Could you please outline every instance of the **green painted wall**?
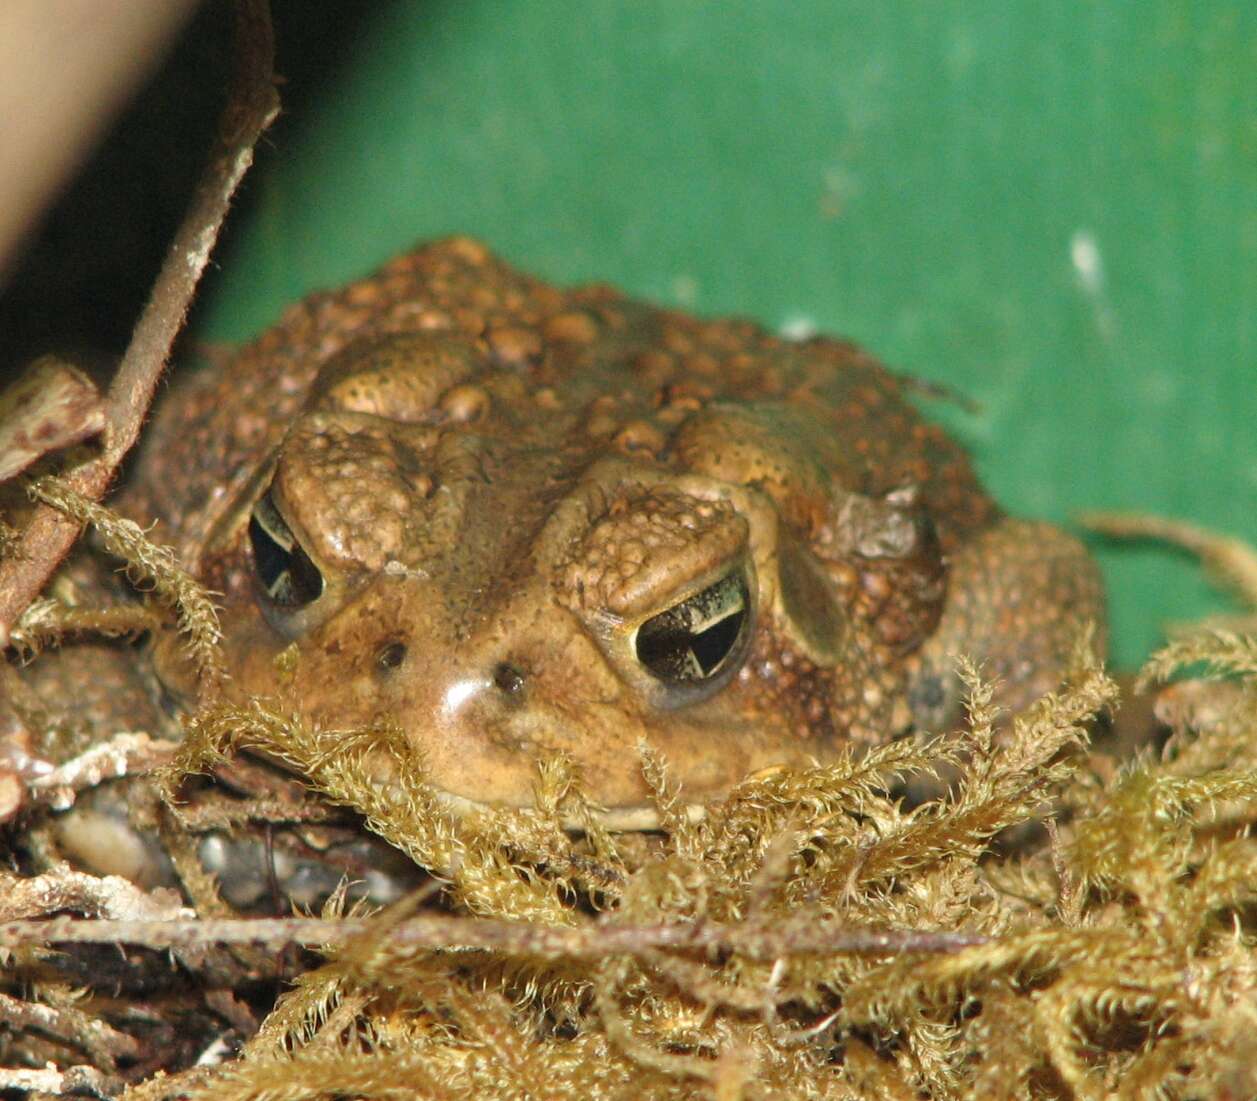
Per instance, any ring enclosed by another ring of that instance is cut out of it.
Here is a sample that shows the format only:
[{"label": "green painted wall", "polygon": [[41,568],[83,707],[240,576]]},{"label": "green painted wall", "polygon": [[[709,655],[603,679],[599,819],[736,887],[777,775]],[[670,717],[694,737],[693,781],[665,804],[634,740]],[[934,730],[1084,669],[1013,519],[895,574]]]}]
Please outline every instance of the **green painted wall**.
[{"label": "green painted wall", "polygon": [[[205,336],[242,339],[303,291],[355,277],[417,239],[459,230],[479,235],[515,262],[561,282],[603,278],[641,295],[711,314],[741,312],[774,327],[798,318],[858,339],[896,367],[952,385],[982,403],[974,415],[940,404],[931,408],[970,444],[987,481],[1013,511],[1063,520],[1081,508],[1138,508],[1187,517],[1257,540],[1257,7],[1248,0],[965,0],[801,0],[764,3],[685,0],[453,0],[382,4],[356,27],[345,64],[275,133],[209,291]],[[1118,662],[1129,666],[1150,649],[1162,620],[1220,607],[1187,561],[1149,548],[1100,551],[1113,588]]]}]

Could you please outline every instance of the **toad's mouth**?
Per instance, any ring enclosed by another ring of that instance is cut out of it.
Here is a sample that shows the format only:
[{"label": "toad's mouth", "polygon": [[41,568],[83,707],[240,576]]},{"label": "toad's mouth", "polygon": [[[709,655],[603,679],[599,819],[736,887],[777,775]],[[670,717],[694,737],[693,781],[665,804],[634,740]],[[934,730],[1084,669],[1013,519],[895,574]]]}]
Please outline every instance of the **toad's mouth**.
[{"label": "toad's mouth", "polygon": [[[616,832],[644,832],[661,829],[661,819],[658,809],[649,802],[619,806],[591,806],[587,818],[565,817],[562,827],[572,832],[581,832],[588,818],[603,828]],[[454,791],[427,777],[426,785],[440,807],[459,819],[474,815],[492,815],[497,811],[521,809],[514,804],[501,800],[477,799]],[[163,712],[176,724],[186,717],[189,699],[171,685],[160,682],[162,689],[160,703]],[[264,749],[253,749],[249,754],[288,774],[302,778],[302,773],[280,755],[275,757]],[[692,824],[702,821],[707,815],[707,807],[701,802],[686,802],[677,807]],[[305,776],[306,781],[312,781],[313,777]]]},{"label": "toad's mouth", "polygon": [[[661,829],[660,812],[653,806],[644,804],[638,806],[595,808],[591,816],[598,826],[616,832],[646,832]],[[501,804],[476,800],[434,786],[434,792],[444,808],[461,818],[474,813],[490,814],[503,808]],[[708,810],[702,803],[685,803],[678,808],[691,823],[701,822],[706,816]],[[574,818],[564,820],[563,827],[572,832],[583,832],[584,823]]]}]

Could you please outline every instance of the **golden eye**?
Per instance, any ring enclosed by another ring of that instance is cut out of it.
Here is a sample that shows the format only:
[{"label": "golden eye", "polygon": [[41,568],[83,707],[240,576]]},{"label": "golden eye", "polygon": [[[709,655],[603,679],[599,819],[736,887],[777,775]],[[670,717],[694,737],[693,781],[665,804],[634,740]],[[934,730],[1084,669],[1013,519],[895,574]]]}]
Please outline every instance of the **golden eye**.
[{"label": "golden eye", "polygon": [[690,685],[715,681],[724,682],[744,660],[749,648],[751,613],[751,598],[745,570],[740,568],[642,623],[635,634],[634,649],[638,660],[655,677],[669,685]]},{"label": "golden eye", "polygon": [[291,609],[301,608],[311,603],[321,595],[324,587],[322,575],[280,513],[273,500],[272,491],[268,490],[254,507],[250,518],[248,530],[257,575],[266,594],[276,606]]}]

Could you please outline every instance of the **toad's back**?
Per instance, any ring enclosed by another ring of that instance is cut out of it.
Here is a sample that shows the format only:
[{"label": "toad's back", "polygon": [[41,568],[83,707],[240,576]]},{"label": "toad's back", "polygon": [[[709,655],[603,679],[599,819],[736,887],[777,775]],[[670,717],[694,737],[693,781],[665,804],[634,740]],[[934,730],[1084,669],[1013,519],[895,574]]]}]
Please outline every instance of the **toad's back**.
[{"label": "toad's back", "polygon": [[583,438],[573,440],[591,454],[652,452],[671,466],[684,465],[684,451],[667,446],[679,424],[711,402],[772,403],[813,413],[827,431],[819,440],[791,441],[805,464],[835,473],[852,490],[873,494],[915,484],[946,539],[986,524],[996,515],[961,448],[907,405],[901,380],[854,344],[824,337],[802,342],[788,341],[742,319],[706,321],[637,302],[602,284],[562,291],[514,269],[468,238],[454,238],[401,255],[371,277],[335,292],[314,294],[299,303],[223,369],[201,373],[161,406],[149,439],[131,508],[160,518],[180,543],[196,539],[204,525],[203,506],[277,445],[304,405],[320,368],[348,345],[383,334],[425,334],[475,352],[464,362],[419,367],[400,363],[400,373],[428,371],[393,399],[381,393],[374,402],[382,415],[398,413],[402,404],[431,413],[455,378],[506,370],[521,380],[508,429],[552,444],[556,420],[580,424]]}]

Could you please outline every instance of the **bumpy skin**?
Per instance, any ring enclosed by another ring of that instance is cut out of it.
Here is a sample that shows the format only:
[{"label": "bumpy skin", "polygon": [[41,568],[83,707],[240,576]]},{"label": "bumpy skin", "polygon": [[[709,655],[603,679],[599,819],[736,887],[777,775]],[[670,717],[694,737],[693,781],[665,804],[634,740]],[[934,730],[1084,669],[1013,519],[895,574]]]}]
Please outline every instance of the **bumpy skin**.
[{"label": "bumpy skin", "polygon": [[[155,538],[171,542],[222,601],[233,692],[274,697],[327,728],[395,721],[422,753],[433,780],[456,801],[528,803],[538,756],[559,751],[573,757],[613,824],[649,824],[637,747],[644,741],[663,753],[690,800],[701,802],[764,766],[826,759],[846,745],[888,739],[916,724],[946,723],[955,713],[954,655],[960,651],[995,665],[1010,707],[1054,685],[1080,622],[1103,617],[1100,581],[1084,549],[1055,528],[1005,519],[977,482],[964,452],[908,404],[905,384],[857,347],[831,339],[788,342],[742,320],[705,321],[638,303],[600,285],[563,292],[511,269],[471,240],[454,238],[399,257],[367,280],[303,301],[224,369],[193,378],[163,401],[121,505],[137,519],[160,519]],[[661,658],[644,643],[654,617],[680,605],[699,609],[692,633],[719,619],[700,662],[670,635]],[[185,683],[173,646],[158,646],[158,673],[175,694]],[[275,572],[300,583],[273,599]]]}]

